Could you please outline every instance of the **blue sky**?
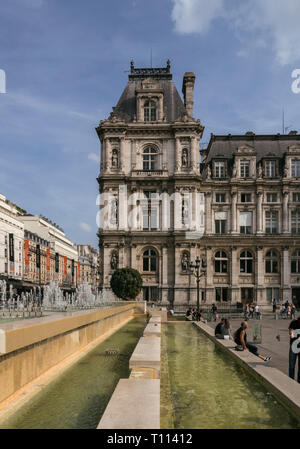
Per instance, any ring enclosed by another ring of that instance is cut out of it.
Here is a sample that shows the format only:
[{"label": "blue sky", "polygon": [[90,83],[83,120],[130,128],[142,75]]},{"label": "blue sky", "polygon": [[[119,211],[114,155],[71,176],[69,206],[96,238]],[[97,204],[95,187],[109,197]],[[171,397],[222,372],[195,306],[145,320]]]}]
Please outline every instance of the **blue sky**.
[{"label": "blue sky", "polygon": [[75,243],[90,243],[97,248],[96,203],[100,145],[95,130],[100,120],[105,119],[116,104],[126,83],[131,58],[137,67],[149,66],[151,47],[153,67],[165,66],[169,57],[174,81],[180,94],[184,71],[193,71],[196,75],[194,116],[206,127],[203,141],[208,141],[211,134],[244,133],[249,130],[258,133],[282,133],[282,108],[285,107],[285,125],[300,132],[299,119],[300,94],[291,92],[292,71],[300,67],[300,0],[121,0],[2,0],[0,10],[0,68],[6,72],[6,94],[0,94],[0,192],[32,214],[43,214],[60,225]]}]

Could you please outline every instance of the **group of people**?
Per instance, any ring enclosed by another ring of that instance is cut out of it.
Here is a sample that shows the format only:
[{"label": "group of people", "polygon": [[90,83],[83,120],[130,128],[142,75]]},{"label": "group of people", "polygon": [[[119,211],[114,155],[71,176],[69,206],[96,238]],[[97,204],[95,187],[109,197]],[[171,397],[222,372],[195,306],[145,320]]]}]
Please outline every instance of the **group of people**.
[{"label": "group of people", "polygon": [[[290,318],[291,320],[295,319],[296,309],[295,305],[292,303],[291,305],[287,300],[286,303],[283,304],[280,310],[280,317],[283,318]],[[274,303],[273,305],[273,311],[274,309]],[[276,308],[275,311],[276,313]]]},{"label": "group of people", "polygon": [[247,350],[263,360],[267,362],[271,360],[271,356],[263,356],[258,353],[258,348],[254,345],[247,342],[247,335],[246,331],[248,327],[247,321],[243,321],[232,337],[230,323],[228,319],[222,318],[220,322],[217,325],[215,329],[215,334],[216,338],[223,339],[230,338],[228,339],[233,339],[237,346],[236,347],[237,350]]},{"label": "group of people", "polygon": [[197,309],[193,308],[194,309],[189,308],[186,312],[186,319],[188,320],[197,321],[201,321],[206,323],[207,321],[203,318],[202,314],[202,310]]},{"label": "group of people", "polygon": [[244,320],[247,321],[251,318],[258,319],[262,318],[261,317],[261,315],[258,304],[250,303],[252,304],[246,304],[244,308]]}]

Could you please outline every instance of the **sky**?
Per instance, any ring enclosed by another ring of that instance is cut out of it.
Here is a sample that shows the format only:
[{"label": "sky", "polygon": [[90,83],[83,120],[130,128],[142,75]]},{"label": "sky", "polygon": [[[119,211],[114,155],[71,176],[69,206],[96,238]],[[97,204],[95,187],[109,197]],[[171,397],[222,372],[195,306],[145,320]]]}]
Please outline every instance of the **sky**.
[{"label": "sky", "polygon": [[[181,96],[183,73],[193,71],[196,76],[194,95],[194,115],[206,127],[202,142],[208,142],[211,134],[243,134],[249,130],[259,134],[282,133],[284,111],[286,134],[291,130],[300,131],[299,118],[300,95],[292,91],[293,71],[300,68],[300,0],[43,0],[2,0],[0,6],[0,75],[5,72],[6,92],[0,94],[0,193],[32,214],[42,214],[61,226],[68,237],[78,244],[88,243],[97,248],[96,223],[100,144],[95,129],[100,120],[107,118],[118,100],[127,82],[130,62],[133,58],[136,67],[150,67],[152,54],[152,67],[164,67],[170,58],[172,77]],[[0,93],[4,82],[0,77]]]}]

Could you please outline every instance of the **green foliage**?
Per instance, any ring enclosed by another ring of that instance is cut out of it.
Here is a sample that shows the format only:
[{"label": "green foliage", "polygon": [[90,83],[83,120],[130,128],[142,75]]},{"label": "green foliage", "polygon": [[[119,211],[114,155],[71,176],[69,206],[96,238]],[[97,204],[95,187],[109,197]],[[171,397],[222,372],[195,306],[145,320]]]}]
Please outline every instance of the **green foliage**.
[{"label": "green foliage", "polygon": [[123,268],[115,270],[113,274],[110,283],[111,287],[115,295],[119,298],[125,300],[134,300],[141,290],[142,286],[142,278],[140,274],[137,270],[130,268]]}]

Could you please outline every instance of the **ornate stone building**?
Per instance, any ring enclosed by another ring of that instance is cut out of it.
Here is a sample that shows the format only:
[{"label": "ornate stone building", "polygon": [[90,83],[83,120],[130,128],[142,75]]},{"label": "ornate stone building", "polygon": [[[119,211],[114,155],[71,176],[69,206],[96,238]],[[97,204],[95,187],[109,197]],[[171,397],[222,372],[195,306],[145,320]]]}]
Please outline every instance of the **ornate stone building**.
[{"label": "ornate stone building", "polygon": [[300,138],[295,131],[287,135],[255,135],[249,132],[244,135],[212,136],[206,150],[201,151],[201,163],[199,156],[199,144],[204,129],[199,120],[193,119],[193,94],[195,75],[190,72],[185,73],[182,86],[183,102],[173,84],[169,61],[166,68],[135,68],[132,61],[128,82],[116,106],[108,119],[100,122],[97,131],[101,144],[101,166],[98,180],[100,193],[99,234],[101,285],[108,289],[112,272],[118,267],[130,266],[140,271],[143,278],[142,299],[159,301],[164,304],[196,304],[196,280],[189,270],[189,263],[198,257],[206,262],[207,268],[200,281],[200,301],[209,304],[215,302],[246,302],[255,301],[264,306],[274,299],[294,301],[300,303]]}]

